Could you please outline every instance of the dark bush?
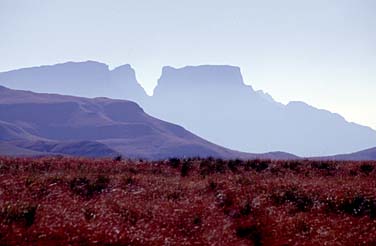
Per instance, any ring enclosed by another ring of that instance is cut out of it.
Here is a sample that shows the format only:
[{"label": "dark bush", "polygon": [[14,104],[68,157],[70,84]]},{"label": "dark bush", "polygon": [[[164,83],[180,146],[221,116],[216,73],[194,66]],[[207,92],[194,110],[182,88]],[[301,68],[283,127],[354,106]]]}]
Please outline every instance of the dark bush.
[{"label": "dark bush", "polygon": [[101,175],[99,175],[94,182],[90,182],[90,180],[84,177],[76,178],[70,181],[70,188],[72,192],[76,194],[87,198],[91,198],[94,194],[98,194],[102,192],[105,188],[106,189],[110,181],[108,177]]},{"label": "dark bush", "polygon": [[372,200],[370,200],[360,195],[359,195],[349,199],[345,199],[339,206],[338,209],[341,213],[342,212],[355,216],[359,216],[368,215],[373,219],[376,218],[376,202]]},{"label": "dark bush", "polygon": [[70,190],[74,193],[78,195],[84,196],[88,196],[88,187],[91,181],[84,177],[79,177],[81,178],[74,178],[74,179],[70,181]]},{"label": "dark bush", "polygon": [[196,225],[201,225],[202,223],[202,219],[200,215],[195,215],[193,220],[193,224]]},{"label": "dark bush", "polygon": [[204,176],[210,175],[216,173],[224,173],[226,168],[225,167],[225,162],[221,159],[215,159],[217,160],[211,159],[201,160],[199,167],[200,175],[206,177]]},{"label": "dark bush", "polygon": [[240,210],[240,215],[244,216],[248,216],[251,212],[251,206],[248,200],[242,205],[242,206]]},{"label": "dark bush", "polygon": [[290,202],[294,204],[296,208],[299,212],[305,212],[309,210],[313,207],[313,200],[307,196],[298,192],[295,188],[291,188],[285,191],[279,191],[272,194],[271,197],[272,201],[277,205],[282,205],[286,203],[286,202]]},{"label": "dark bush", "polygon": [[9,204],[4,208],[0,211],[0,216],[1,220],[8,224],[15,222],[18,223],[22,223],[25,227],[29,227],[33,225],[34,224],[37,207],[38,206],[36,206],[32,204],[19,204],[15,203],[17,204]]},{"label": "dark bush", "polygon": [[99,175],[96,179],[95,182],[90,185],[91,192],[94,193],[99,193],[103,191],[103,190],[107,188],[110,182],[110,179],[107,177],[103,175]]},{"label": "dark bush", "polygon": [[288,162],[284,162],[282,166],[284,167],[282,168],[288,169],[294,171],[299,171],[299,167],[302,165],[301,162],[297,161],[286,161]]},{"label": "dark bush", "polygon": [[119,162],[123,160],[123,157],[120,155],[118,155],[114,157],[113,160],[117,162]]},{"label": "dark bush", "polygon": [[312,166],[314,168],[321,170],[331,171],[336,169],[335,166],[335,164],[331,162],[327,162],[321,161],[320,162],[316,162],[312,163],[311,167]]},{"label": "dark bush", "polygon": [[180,159],[176,158],[170,158],[169,161],[168,160],[170,166],[174,168],[178,168],[180,165]]},{"label": "dark bush", "polygon": [[203,160],[200,162],[199,169],[200,175],[205,177],[205,176],[213,174],[215,171],[214,165],[213,162],[209,162],[208,160]]},{"label": "dark bush", "polygon": [[226,169],[225,168],[225,162],[221,159],[216,159],[214,163],[214,168],[216,173],[224,173]]},{"label": "dark bush", "polygon": [[217,183],[211,180],[210,182],[209,180],[209,189],[211,190],[215,190],[217,187]]},{"label": "dark bush", "polygon": [[373,166],[369,164],[362,164],[360,167],[360,171],[363,173],[368,175],[370,173],[374,170],[374,166]]},{"label": "dark bush", "polygon": [[269,167],[269,163],[267,161],[261,160],[257,160],[258,159],[254,160],[250,160],[246,163],[246,167],[247,165],[249,169],[250,168],[256,171],[256,172],[260,172],[265,170]]},{"label": "dark bush", "polygon": [[252,241],[254,246],[261,246],[262,244],[262,233],[258,225],[250,225],[246,226],[244,225],[242,226],[238,226],[236,229],[236,235],[240,238],[244,238]]},{"label": "dark bush", "polygon": [[230,160],[227,165],[229,169],[230,170],[235,173],[236,172],[238,172],[238,167],[241,165],[242,161],[238,159],[234,160]]},{"label": "dark bush", "polygon": [[191,168],[191,166],[190,162],[186,161],[184,161],[181,168],[181,177],[185,177],[189,175],[188,174]]}]

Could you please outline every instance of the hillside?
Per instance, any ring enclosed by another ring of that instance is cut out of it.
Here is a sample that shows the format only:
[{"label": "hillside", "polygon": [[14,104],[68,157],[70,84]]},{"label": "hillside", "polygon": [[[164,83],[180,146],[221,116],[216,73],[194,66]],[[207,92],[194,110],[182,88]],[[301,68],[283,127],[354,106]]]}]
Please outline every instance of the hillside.
[{"label": "hillside", "polygon": [[[13,90],[0,86],[0,142],[6,143],[8,147],[0,149],[0,154],[18,153],[25,156],[31,151],[35,151],[37,155],[59,154],[78,156],[89,156],[93,157],[122,155],[127,158],[161,159],[171,157],[189,157],[198,156],[205,157],[210,156],[224,158],[255,158],[265,156],[273,158],[296,158],[295,156],[279,152],[260,155],[243,153],[230,150],[211,143],[193,134],[181,127],[152,117],[145,113],[142,108],[135,103],[130,101],[101,98],[92,99],[52,94],[33,93],[28,91]],[[22,153],[23,148],[26,152]]]},{"label": "hillside", "polygon": [[333,155],[335,156],[319,157],[315,159],[330,160],[342,160],[353,161],[376,160],[376,148],[372,148],[348,154]]}]

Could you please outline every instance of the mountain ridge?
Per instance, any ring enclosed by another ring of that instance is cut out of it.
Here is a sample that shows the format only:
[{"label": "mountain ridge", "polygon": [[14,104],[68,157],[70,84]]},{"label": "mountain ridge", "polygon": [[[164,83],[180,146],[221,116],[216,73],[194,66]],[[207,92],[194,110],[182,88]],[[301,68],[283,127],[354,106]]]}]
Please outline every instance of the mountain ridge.
[{"label": "mountain ridge", "polygon": [[[68,92],[73,91],[80,96],[90,97],[88,93],[94,97],[101,96],[131,100],[139,103],[146,112],[161,119],[178,124],[208,140],[226,147],[246,152],[268,152],[277,150],[296,154],[300,156],[323,156],[356,151],[360,149],[366,149],[376,145],[376,131],[371,128],[347,121],[341,115],[325,110],[316,108],[303,102],[292,101],[285,105],[275,101],[272,96],[260,90],[256,91],[250,86],[245,84],[239,67],[226,65],[213,65],[187,66],[180,68],[174,68],[170,66],[163,67],[161,76],[152,96],[148,96],[137,80],[135,72],[129,64],[123,65],[111,70],[103,63],[89,61],[82,65],[105,67],[106,73],[99,76],[106,79],[101,80],[97,78],[92,82],[89,75],[74,75],[74,73],[60,77],[58,73],[51,75],[48,80],[52,83],[55,77],[65,78],[67,84],[73,85],[69,89],[50,86],[50,91],[62,94],[73,94]],[[0,73],[0,84],[12,87],[20,87],[34,91],[35,84],[42,84],[32,76],[21,76],[22,83],[17,82],[17,72],[12,75]],[[99,83],[99,89],[87,93],[88,86],[93,87]],[[80,86],[72,82],[81,80]],[[69,66],[78,65],[72,61]],[[63,66],[67,63],[63,63],[56,66]]]}]

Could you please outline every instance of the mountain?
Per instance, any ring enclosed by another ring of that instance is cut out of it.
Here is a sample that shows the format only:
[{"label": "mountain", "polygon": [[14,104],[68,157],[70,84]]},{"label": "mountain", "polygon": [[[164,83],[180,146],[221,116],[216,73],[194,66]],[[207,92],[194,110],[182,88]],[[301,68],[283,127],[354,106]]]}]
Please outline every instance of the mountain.
[{"label": "mountain", "polygon": [[[197,135],[214,143],[236,150],[260,153],[274,151],[280,151],[292,153],[301,156],[327,156],[342,153],[348,153],[376,146],[376,132],[370,128],[346,121],[342,116],[328,111],[315,108],[303,102],[291,102],[285,105],[275,101],[271,95],[260,90],[255,90],[250,86],[244,83],[240,68],[233,66],[219,65],[188,66],[183,68],[163,67],[161,76],[152,97],[147,96],[144,90],[137,81],[135,72],[129,64],[110,70],[106,64],[90,61],[85,62],[70,62],[61,64],[22,69],[0,73],[0,84],[12,88],[89,97],[103,96],[135,101],[144,108],[147,113],[156,117],[182,126]],[[16,131],[16,126],[7,125],[7,131]],[[27,134],[18,129],[18,134]]]},{"label": "mountain", "polygon": [[256,158],[264,156],[277,159],[282,158],[289,159],[298,157],[284,153],[269,153],[261,155],[243,153],[227,149],[211,143],[189,132],[180,126],[156,119],[146,114],[141,107],[131,101],[102,98],[91,99],[79,97],[50,94],[34,93],[29,91],[13,90],[0,86],[0,154],[31,155],[63,154],[74,156],[88,156],[93,157],[123,155],[129,158],[160,159],[171,157],[193,157],[197,156],[204,157],[210,156],[222,158]]},{"label": "mountain", "polygon": [[331,156],[323,157],[314,158],[316,159],[325,160],[335,160],[354,161],[365,161],[369,160],[370,161],[376,161],[376,147],[372,148],[356,152],[348,154],[343,154]]},{"label": "mountain", "polygon": [[87,61],[85,62],[70,62],[53,65],[49,65],[37,67],[26,68],[0,73],[0,84],[13,89],[30,90],[37,92],[48,93],[56,93],[93,98],[96,97],[104,97],[133,100],[134,101],[141,101],[146,100],[147,96],[144,90],[136,79],[135,72],[130,65],[123,65],[112,70],[105,64],[93,61]]},{"label": "mountain", "polygon": [[146,107],[152,115],[184,126],[191,131],[211,141],[227,147],[243,151],[264,152],[271,150],[278,150],[292,153],[302,156],[313,156],[328,155],[353,151],[359,149],[365,149],[376,145],[376,132],[370,128],[347,122],[343,117],[325,110],[317,109],[302,102],[290,102],[287,106],[277,102],[269,95],[260,91],[256,91],[250,86],[245,85],[239,68],[231,66],[191,66],[180,68],[165,67],[154,91],[152,103]]}]

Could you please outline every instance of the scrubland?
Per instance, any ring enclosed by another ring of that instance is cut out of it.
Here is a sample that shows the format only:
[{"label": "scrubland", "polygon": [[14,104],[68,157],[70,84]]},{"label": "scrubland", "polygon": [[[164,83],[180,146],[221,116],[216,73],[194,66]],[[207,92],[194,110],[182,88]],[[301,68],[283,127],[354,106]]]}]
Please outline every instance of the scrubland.
[{"label": "scrubland", "polygon": [[86,159],[61,157],[31,158],[4,158],[0,159],[0,244],[5,245],[201,245],[376,245],[376,162],[345,162],[301,160],[297,161],[243,160],[226,161],[210,158],[171,159],[163,161],[152,161],[112,159]]}]

